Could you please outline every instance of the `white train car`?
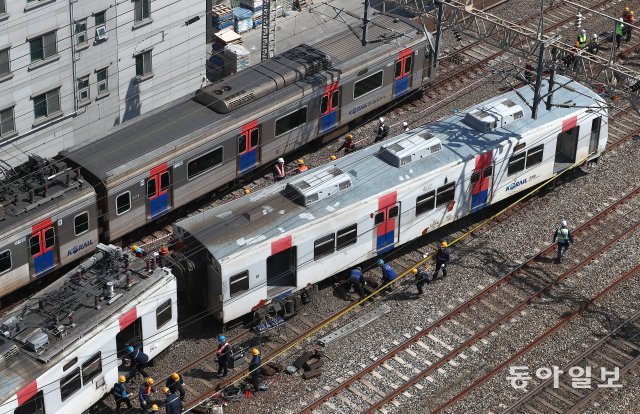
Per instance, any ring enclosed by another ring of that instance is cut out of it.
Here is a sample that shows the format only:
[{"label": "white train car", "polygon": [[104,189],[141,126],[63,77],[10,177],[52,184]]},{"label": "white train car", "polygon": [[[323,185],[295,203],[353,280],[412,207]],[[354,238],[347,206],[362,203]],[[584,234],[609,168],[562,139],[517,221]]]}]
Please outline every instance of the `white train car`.
[{"label": "white train car", "polygon": [[[562,104],[547,110],[541,104],[538,118],[532,121],[530,109],[515,92],[508,93],[438,122],[421,127],[339,159],[331,165],[317,168],[261,191],[178,222],[174,226],[182,252],[194,262],[196,270],[186,277],[183,289],[203,303],[223,322],[231,321],[357,264],[533,186],[579,163],[599,157],[607,142],[607,108],[603,99],[589,89],[566,78],[558,77],[553,100]],[[517,92],[528,101],[532,101],[532,90],[527,86]]]},{"label": "white train car", "polygon": [[82,413],[102,398],[117,381],[122,362],[127,346],[141,343],[143,351],[153,358],[178,338],[176,281],[169,268],[157,267],[147,270],[144,260],[131,258],[118,247],[100,244],[95,255],[85,261],[82,265],[39,293],[17,309],[0,320],[0,413],[27,414]]}]

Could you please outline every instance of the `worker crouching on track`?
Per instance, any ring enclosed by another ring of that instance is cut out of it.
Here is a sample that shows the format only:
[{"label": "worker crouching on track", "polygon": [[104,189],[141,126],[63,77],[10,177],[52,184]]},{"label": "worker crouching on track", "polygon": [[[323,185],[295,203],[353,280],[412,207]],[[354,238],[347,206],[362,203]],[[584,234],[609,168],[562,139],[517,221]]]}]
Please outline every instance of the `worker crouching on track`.
[{"label": "worker crouching on track", "polygon": [[386,123],[384,119],[385,118],[380,117],[377,129],[375,142],[378,142],[384,140],[384,138],[388,135],[389,131],[389,127]]},{"label": "worker crouching on track", "polygon": [[433,279],[433,276],[425,270],[421,269],[413,268],[410,273],[414,274],[418,295],[423,295],[423,286],[430,283]]},{"label": "worker crouching on track", "polygon": [[164,387],[163,392],[165,396],[165,401],[164,401],[166,413],[169,414],[181,414],[183,407],[182,401],[176,395],[172,394],[168,387]]},{"label": "worker crouching on track", "polygon": [[436,252],[435,257],[435,270],[433,274],[433,278],[434,280],[438,278],[438,274],[442,269],[442,278],[447,277],[447,267],[446,267],[450,260],[450,253],[448,249],[448,245],[447,242],[443,241],[440,246]]},{"label": "worker crouching on track", "polygon": [[157,391],[153,388],[154,382],[153,378],[148,377],[140,387],[138,397],[139,397],[140,407],[142,413],[146,413],[151,405],[151,394]]},{"label": "worker crouching on track", "polygon": [[344,154],[346,155],[356,150],[356,146],[354,142],[353,141],[353,136],[349,133],[348,136],[347,134],[343,143],[336,151],[337,152],[344,150]]},{"label": "worker crouching on track", "polygon": [[260,380],[261,353],[258,348],[252,348],[251,350],[252,358],[249,365],[249,369],[251,381],[255,391],[267,391],[269,387],[265,385],[261,385]]},{"label": "worker crouching on track", "polygon": [[284,160],[283,158],[278,158],[276,164],[274,165],[273,178],[275,182],[280,181],[286,178],[286,171],[285,167]]},{"label": "worker crouching on track", "polygon": [[151,407],[151,409],[150,413],[152,414],[156,413],[154,414],[159,414],[159,408],[157,404],[153,404]]},{"label": "worker crouching on track", "polygon": [[230,351],[230,347],[224,335],[218,335],[218,345],[216,351],[217,360],[218,364],[218,376],[226,377],[228,373],[228,362]]},{"label": "worker crouching on track", "polygon": [[559,263],[566,257],[567,257],[570,244],[573,244],[573,239],[570,231],[567,224],[566,220],[562,220],[561,225],[554,233],[553,241],[555,242],[557,238],[557,255],[556,262]]},{"label": "worker crouching on track", "polygon": [[171,393],[179,392],[180,396],[180,400],[183,401],[186,393],[184,387],[184,381],[178,373],[174,372],[166,381],[166,387],[170,388]]},{"label": "worker crouching on track", "polygon": [[[385,263],[382,259],[377,259],[377,265],[381,268],[382,274],[382,280],[383,286],[390,282],[397,278],[397,272],[390,265]],[[392,286],[388,286],[385,290],[390,292],[392,290]]]},{"label": "worker crouching on track", "polygon": [[349,279],[355,291],[360,297],[362,299],[366,297],[364,289],[365,281],[362,271],[361,267],[356,267],[355,269],[351,270],[350,279]]},{"label": "worker crouching on track", "polygon": [[132,405],[128,394],[125,386],[126,378],[123,374],[119,376],[119,381],[114,385],[113,389],[113,393],[116,405],[116,410],[115,408],[116,414],[120,412],[121,405],[124,404],[127,406],[127,411],[132,410]]},{"label": "worker crouching on track", "polygon": [[300,173],[304,172],[308,170],[308,168],[303,159],[298,159],[300,160],[297,160],[298,167],[297,168],[297,172]]}]

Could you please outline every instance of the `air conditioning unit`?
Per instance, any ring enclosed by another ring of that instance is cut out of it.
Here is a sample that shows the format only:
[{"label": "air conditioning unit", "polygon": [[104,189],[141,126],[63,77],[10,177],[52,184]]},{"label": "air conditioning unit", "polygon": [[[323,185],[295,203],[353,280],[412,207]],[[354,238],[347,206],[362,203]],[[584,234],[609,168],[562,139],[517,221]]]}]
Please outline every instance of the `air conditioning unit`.
[{"label": "air conditioning unit", "polygon": [[108,38],[106,29],[107,28],[103,25],[96,27],[96,34],[95,36],[97,41],[105,40]]}]

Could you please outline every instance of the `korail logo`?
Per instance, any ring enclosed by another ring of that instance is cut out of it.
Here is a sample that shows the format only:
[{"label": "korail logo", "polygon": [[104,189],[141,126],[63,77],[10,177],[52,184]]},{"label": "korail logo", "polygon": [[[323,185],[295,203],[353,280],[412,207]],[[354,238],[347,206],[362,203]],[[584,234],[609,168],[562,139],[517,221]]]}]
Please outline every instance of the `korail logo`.
[{"label": "korail logo", "polygon": [[510,184],[506,187],[506,191],[510,191],[515,189],[516,188],[525,184],[529,180],[526,178],[521,180],[520,180]]}]

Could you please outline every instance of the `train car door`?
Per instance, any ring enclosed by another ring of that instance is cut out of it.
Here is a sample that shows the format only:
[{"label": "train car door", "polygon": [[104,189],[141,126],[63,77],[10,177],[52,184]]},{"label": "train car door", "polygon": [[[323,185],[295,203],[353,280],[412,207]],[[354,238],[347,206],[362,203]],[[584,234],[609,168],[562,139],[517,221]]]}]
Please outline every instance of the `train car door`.
[{"label": "train car door", "polygon": [[321,98],[321,111],[320,133],[324,133],[333,129],[339,124],[339,119],[340,91],[338,82],[334,82],[333,84],[325,86],[325,91]]},{"label": "train car door", "polygon": [[237,170],[239,174],[243,174],[253,169],[259,162],[259,153],[260,135],[258,121],[254,120],[242,126],[241,132],[238,138],[238,159]]},{"label": "train car door", "polygon": [[411,47],[400,52],[397,60],[395,64],[394,83],[394,95],[399,96],[407,92],[411,86],[411,75],[413,63],[413,52]]},{"label": "train car door", "polygon": [[564,120],[562,124],[562,132],[557,136],[556,150],[554,164],[554,172],[562,171],[571,166],[576,162],[576,157],[578,141],[579,131],[580,126],[577,123],[577,116],[572,117]]},{"label": "train car door", "polygon": [[492,152],[490,151],[476,156],[475,161],[475,167],[470,180],[471,190],[471,212],[477,211],[485,207],[489,203],[491,196],[493,171],[492,156]]},{"label": "train car door", "polygon": [[374,214],[375,237],[374,241],[376,254],[381,254],[393,248],[395,244],[399,241],[400,224],[399,220],[400,210],[400,204],[397,200],[397,192],[393,192],[380,197],[378,201],[378,209]]},{"label": "train car door", "polygon": [[297,247],[292,244],[293,240],[292,236],[287,236],[271,243],[271,255],[267,259],[267,287],[269,296],[274,296],[289,287],[296,286],[297,282]]},{"label": "train car door", "polygon": [[148,215],[151,219],[157,217],[167,212],[172,207],[171,180],[172,182],[171,172],[166,162],[151,169],[149,176],[146,182],[146,193],[148,210]]},{"label": "train car door", "polygon": [[30,255],[33,261],[33,272],[35,276],[41,276],[54,268],[57,262],[55,230],[50,217],[33,226],[32,229],[32,234],[29,240]]}]

